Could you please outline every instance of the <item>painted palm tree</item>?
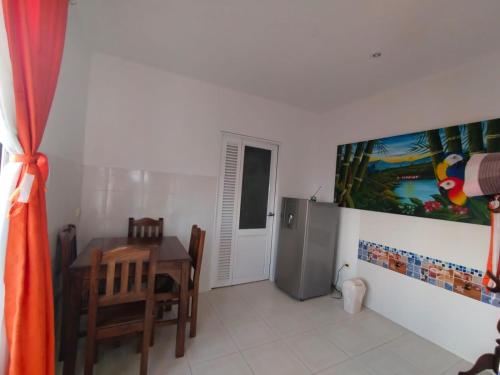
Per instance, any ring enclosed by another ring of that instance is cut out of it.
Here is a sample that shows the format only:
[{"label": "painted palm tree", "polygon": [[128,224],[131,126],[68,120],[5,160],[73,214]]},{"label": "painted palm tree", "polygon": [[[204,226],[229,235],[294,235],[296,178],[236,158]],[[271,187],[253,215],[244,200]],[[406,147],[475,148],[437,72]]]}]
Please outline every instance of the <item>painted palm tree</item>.
[{"label": "painted palm tree", "polygon": [[[426,135],[428,143],[428,147],[431,154],[431,157],[434,170],[436,174],[437,165],[442,161],[444,153],[440,135],[438,130],[430,130],[426,131]],[[436,177],[437,179],[437,174]]]},{"label": "painted palm tree", "polygon": [[353,178],[353,182],[352,191],[354,192],[358,191],[363,181],[368,165],[370,157],[377,142],[377,140],[371,140],[366,143],[364,149],[363,156],[359,165]]},{"label": "painted palm tree", "polygon": [[494,119],[496,120],[491,120],[487,122],[487,130],[486,134],[487,148],[488,153],[496,152],[500,152],[500,119]]},{"label": "painted palm tree", "polygon": [[352,161],[349,166],[348,174],[346,179],[346,183],[344,188],[341,192],[339,198],[339,203],[343,206],[345,202],[349,206],[351,205],[348,203],[353,201],[350,198],[350,194],[353,184],[353,180],[355,175],[356,175],[362,159],[365,148],[365,142],[358,142],[356,145],[356,149]]},{"label": "painted palm tree", "polygon": [[352,144],[346,144],[344,147],[344,153],[341,164],[340,168],[339,185],[340,190],[343,191],[345,188],[347,183],[347,179],[349,171],[350,162],[352,155]]},{"label": "painted palm tree", "polygon": [[342,158],[343,147],[344,147],[343,145],[339,145],[337,148],[336,168],[336,174],[335,176],[336,180],[339,178],[340,174],[340,170]]},{"label": "painted palm tree", "polygon": [[343,151],[344,147],[343,145],[339,145],[337,148],[336,168],[335,177],[334,184],[335,182],[335,202],[339,202],[340,192],[340,185],[339,187],[340,179],[340,172],[342,160]]},{"label": "painted palm tree", "polygon": [[446,148],[449,153],[458,154],[462,154],[463,151],[462,146],[461,138],[461,134],[459,126],[452,126],[444,129],[444,130],[446,137]]},{"label": "painted palm tree", "polygon": [[472,155],[478,153],[484,153],[485,149],[484,150],[483,133],[482,125],[479,121],[474,123],[466,124],[468,144],[469,154]]}]

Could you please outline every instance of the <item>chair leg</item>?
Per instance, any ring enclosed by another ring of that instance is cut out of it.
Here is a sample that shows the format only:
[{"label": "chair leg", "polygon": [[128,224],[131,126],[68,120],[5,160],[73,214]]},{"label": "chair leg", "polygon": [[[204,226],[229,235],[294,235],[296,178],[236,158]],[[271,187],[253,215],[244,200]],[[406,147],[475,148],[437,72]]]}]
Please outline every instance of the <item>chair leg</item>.
[{"label": "chair leg", "polygon": [[190,337],[194,337],[196,336],[197,328],[197,322],[198,302],[198,293],[194,292],[191,298],[191,304],[190,325]]},{"label": "chair leg", "polygon": [[147,375],[148,369],[148,359],[149,343],[148,343],[145,341],[144,341],[146,345],[141,354],[140,367],[140,375]]},{"label": "chair leg", "polygon": [[94,366],[96,359],[97,347],[95,317],[95,313],[90,312],[89,315],[87,325],[86,350],[85,351],[85,360],[84,375],[92,375]]},{"label": "chair leg", "polygon": [[59,335],[60,333],[59,339],[60,337],[59,344],[59,355],[58,360],[63,362],[64,358],[64,342],[65,332],[64,332],[66,324],[66,309],[63,304],[67,303],[67,302],[64,297],[64,287],[63,290],[63,300],[61,305],[62,305],[60,310],[61,312],[61,321]]},{"label": "chair leg", "polygon": [[496,368],[495,367],[495,355],[493,354],[485,354],[479,357],[474,365],[470,370],[466,371],[459,372],[459,375],[474,375],[478,374],[483,371],[488,370],[489,370],[497,371],[498,367],[498,364]]},{"label": "chair leg", "polygon": [[160,320],[163,319],[164,309],[164,302],[160,302],[157,307],[156,318],[156,319]]},{"label": "chair leg", "polygon": [[152,326],[150,337],[150,342],[149,344],[151,347],[154,346],[155,332],[155,322],[156,320],[153,316],[152,323],[151,322]]},{"label": "chair leg", "polygon": [[93,338],[87,337],[87,342],[85,356],[85,363],[84,374],[87,375],[92,375],[93,373],[93,369],[95,361],[96,346],[96,342]]},{"label": "chair leg", "polygon": [[63,341],[65,336],[64,327],[65,323],[63,318],[63,321],[61,325],[60,335],[59,352],[59,360],[60,362],[64,360],[64,355],[65,357],[64,350],[64,343]]},{"label": "chair leg", "polygon": [[149,348],[151,343],[153,330],[152,329],[148,330],[146,326],[146,329],[142,336],[142,348],[141,352],[140,369],[140,375],[147,375],[148,367],[148,362]]},{"label": "chair leg", "polygon": [[141,353],[142,349],[142,345],[144,334],[142,333],[138,335],[138,340],[136,349],[136,353]]}]

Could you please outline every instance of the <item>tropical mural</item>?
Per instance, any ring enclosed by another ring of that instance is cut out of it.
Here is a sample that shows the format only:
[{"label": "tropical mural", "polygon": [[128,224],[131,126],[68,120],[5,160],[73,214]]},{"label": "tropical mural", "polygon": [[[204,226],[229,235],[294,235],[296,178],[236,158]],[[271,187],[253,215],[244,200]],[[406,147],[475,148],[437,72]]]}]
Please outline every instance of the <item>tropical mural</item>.
[{"label": "tropical mural", "polygon": [[489,214],[486,197],[467,197],[463,191],[465,166],[470,156],[476,153],[500,152],[500,119],[485,121],[453,126],[444,128],[338,146],[336,166],[335,191],[335,201],[341,206],[383,212],[489,225]]}]

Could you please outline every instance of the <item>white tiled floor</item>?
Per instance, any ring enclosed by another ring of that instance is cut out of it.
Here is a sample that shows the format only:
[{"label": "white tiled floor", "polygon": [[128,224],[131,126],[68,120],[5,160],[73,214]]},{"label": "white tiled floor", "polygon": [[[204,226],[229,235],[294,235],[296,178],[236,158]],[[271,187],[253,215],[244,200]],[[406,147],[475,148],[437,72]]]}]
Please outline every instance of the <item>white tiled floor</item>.
[{"label": "white tiled floor", "polygon": [[[155,375],[298,375],[307,374],[330,375],[456,375],[458,371],[468,369],[470,364],[371,311],[366,309],[359,314],[351,315],[344,312],[341,301],[333,299],[328,296],[299,303],[285,295],[270,282],[260,282],[215,290],[201,295],[198,336],[193,339],[187,338],[186,356],[179,360],[174,358],[175,327],[158,328],[149,361],[150,374]],[[101,347],[99,355],[99,362],[95,367],[94,374],[138,374],[139,355],[135,353],[135,342],[117,348]],[[83,352],[79,351],[80,371]]]}]

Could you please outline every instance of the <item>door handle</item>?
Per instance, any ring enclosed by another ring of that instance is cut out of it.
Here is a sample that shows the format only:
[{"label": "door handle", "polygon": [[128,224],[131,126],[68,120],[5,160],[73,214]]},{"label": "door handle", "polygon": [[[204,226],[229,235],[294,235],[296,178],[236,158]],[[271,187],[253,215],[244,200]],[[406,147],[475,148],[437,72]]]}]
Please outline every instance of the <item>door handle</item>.
[{"label": "door handle", "polygon": [[269,217],[273,217],[276,215],[272,212],[269,212],[267,216]]}]

